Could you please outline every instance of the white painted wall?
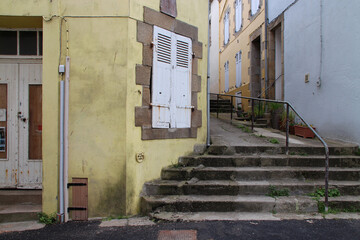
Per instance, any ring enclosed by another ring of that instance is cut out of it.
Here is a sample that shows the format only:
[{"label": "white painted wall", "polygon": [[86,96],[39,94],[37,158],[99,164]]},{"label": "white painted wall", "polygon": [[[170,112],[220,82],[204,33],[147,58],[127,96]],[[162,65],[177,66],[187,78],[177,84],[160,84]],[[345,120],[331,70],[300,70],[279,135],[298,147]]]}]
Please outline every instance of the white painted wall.
[{"label": "white painted wall", "polygon": [[[294,2],[296,1],[294,0],[268,0],[268,14],[269,22],[273,21],[276,17],[277,17],[289,6]],[[314,0],[309,0],[312,1]]]},{"label": "white painted wall", "polygon": [[210,64],[210,92],[213,93],[219,93],[219,3],[217,0],[213,0],[211,4],[211,12],[210,16],[211,22],[211,43],[209,56],[210,60],[209,66]]},{"label": "white painted wall", "polygon": [[[320,19],[320,1],[300,0],[285,12],[284,21],[285,25],[284,36],[285,97],[286,100],[290,101],[309,123],[314,125],[319,131],[321,135],[325,137],[360,143],[360,66],[360,49],[358,45],[360,41],[360,16],[357,12],[360,8],[360,1],[351,1],[323,0],[322,21]],[[320,28],[321,22],[323,37],[322,70],[320,75]],[[306,73],[310,74],[309,83],[305,83],[304,78]],[[321,75],[321,86],[317,87],[316,83]]]}]

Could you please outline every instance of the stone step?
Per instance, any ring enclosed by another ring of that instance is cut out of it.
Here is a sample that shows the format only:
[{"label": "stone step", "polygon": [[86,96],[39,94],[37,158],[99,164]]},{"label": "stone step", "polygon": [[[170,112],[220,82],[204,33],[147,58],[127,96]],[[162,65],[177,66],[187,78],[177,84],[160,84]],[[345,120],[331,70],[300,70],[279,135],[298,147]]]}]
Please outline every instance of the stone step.
[{"label": "stone step", "polygon": [[210,195],[170,195],[168,196],[144,196],[142,199],[142,210],[146,213],[155,211],[166,212],[247,212],[284,212],[288,213],[301,212],[317,212],[318,208],[317,201],[310,197],[302,196],[295,196],[274,198],[265,196],[260,196],[250,195],[246,196]]},{"label": "stone step", "polygon": [[[273,185],[277,189],[288,189],[290,195],[306,195],[310,193],[314,193],[316,189],[324,188],[324,180],[306,181],[293,180],[285,181],[274,180],[266,181],[233,181],[229,180],[207,181],[202,180],[196,181],[186,181],[164,180],[159,180],[151,182],[145,184],[147,194],[150,195],[260,195],[264,196],[269,193],[269,187]],[[360,195],[360,183],[357,181],[329,181],[329,189],[334,188],[338,189],[341,195]]]},{"label": "stone step", "polygon": [[[299,155],[255,155],[242,155],[237,154],[233,155],[205,155],[197,156],[179,157],[179,166],[197,166],[202,165],[206,167],[254,167],[281,166],[304,167],[325,167],[325,161],[324,156],[316,155],[299,156]],[[360,168],[360,156],[346,155],[341,155],[337,156],[330,156],[329,163],[330,167],[355,168]]]},{"label": "stone step", "polygon": [[[268,154],[285,154],[285,146],[234,146],[216,145],[212,145],[207,149],[207,154],[216,155],[221,155],[225,154],[226,155],[238,153],[239,154],[259,154],[263,153]],[[305,155],[303,154],[312,155],[324,155],[325,151],[323,146],[306,146],[308,147],[300,146],[289,146],[289,153],[292,155]],[[336,147],[330,146],[329,149],[330,155],[351,155],[355,153],[358,149],[358,145],[349,144],[348,146]]]},{"label": "stone step", "polygon": [[0,205],[6,205],[27,204],[36,204],[34,205],[40,204],[41,206],[42,200],[42,190],[0,190]]},{"label": "stone step", "polygon": [[[275,180],[286,179],[293,180],[291,179],[305,180],[324,179],[325,175],[324,168],[318,167],[186,167],[176,168],[170,167],[162,169],[161,178],[164,180],[189,180],[193,178],[196,178],[200,180],[236,180],[234,181],[249,180],[257,181],[264,180]],[[329,180],[335,180],[360,181],[360,168],[339,168],[333,167],[329,169]]]},{"label": "stone step", "polygon": [[41,212],[41,205],[39,204],[19,204],[15,205],[14,204],[10,205],[0,205],[0,223],[9,222],[17,222],[34,220],[38,219],[37,214],[37,213]]}]

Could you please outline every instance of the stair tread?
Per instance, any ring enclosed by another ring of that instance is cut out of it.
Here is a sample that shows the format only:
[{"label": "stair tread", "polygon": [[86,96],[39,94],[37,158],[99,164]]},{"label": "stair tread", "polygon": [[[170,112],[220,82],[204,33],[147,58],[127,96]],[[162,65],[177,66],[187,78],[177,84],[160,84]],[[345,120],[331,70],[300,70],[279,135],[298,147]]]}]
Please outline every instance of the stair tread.
[{"label": "stair tread", "polygon": [[35,195],[37,196],[42,195],[42,190],[0,190],[0,196],[26,196],[31,195],[29,196]]},{"label": "stair tread", "polygon": [[[286,179],[286,181],[280,180],[270,180],[256,181],[252,180],[246,181],[221,180],[200,180],[193,183],[188,181],[165,180],[160,180],[148,183],[146,184],[155,185],[163,185],[172,186],[176,185],[176,186],[189,182],[185,185],[196,186],[207,185],[212,186],[216,185],[221,186],[259,186],[263,185],[268,186],[272,185],[289,186],[294,186],[301,185],[303,186],[324,185],[324,180],[320,180],[304,181],[293,179]],[[356,186],[360,185],[360,181],[339,181],[329,180],[329,185],[340,186]]]},{"label": "stair tread", "polygon": [[[235,154],[231,155],[204,155],[196,156],[182,157],[184,158],[205,159],[220,159],[218,158],[225,159],[230,159],[243,158],[250,159],[252,158],[257,159],[261,158],[262,159],[276,159],[280,158],[297,159],[320,159],[324,160],[324,155],[295,155],[275,154]],[[336,159],[340,158],[351,159],[360,159],[360,156],[352,155],[331,155],[330,154],[329,159]]]},{"label": "stair tread", "polygon": [[[197,171],[232,171],[230,172],[237,171],[259,171],[257,172],[266,171],[317,171],[324,172],[324,167],[305,167],[279,166],[263,166],[259,167],[204,167],[200,168],[192,167],[185,167],[173,168],[171,167],[163,169],[166,171],[174,171],[176,172],[192,170]],[[360,171],[360,168],[354,168],[334,167],[330,167],[328,172],[336,172],[334,171],[347,172]]]},{"label": "stair tread", "polygon": [[[306,202],[308,201],[310,202],[314,201],[313,198],[306,196],[294,196],[274,198],[273,197],[256,195],[235,195],[237,196],[229,195],[154,195],[150,196],[143,196],[149,202],[164,202],[168,203],[179,202],[189,202],[187,201],[194,202],[253,202],[251,203],[258,202],[266,202],[271,203],[276,201],[277,199],[286,198],[289,200],[291,199],[295,199]],[[360,202],[360,196],[359,199]]]},{"label": "stair tread", "polygon": [[[295,201],[302,202],[312,202],[317,201],[313,197],[307,196],[300,196],[302,195],[293,196],[279,197],[275,198],[267,196],[251,195],[238,195],[234,196],[230,195],[153,195],[151,196],[143,196],[144,199],[149,202],[163,202],[167,203],[182,202],[239,202],[253,202],[251,203],[260,202],[265,202],[269,203],[282,201],[281,202]],[[360,196],[353,196],[347,195],[345,196],[333,197],[329,197],[329,202],[340,202],[353,201],[360,202]],[[324,198],[320,198],[320,201],[324,201]]]}]

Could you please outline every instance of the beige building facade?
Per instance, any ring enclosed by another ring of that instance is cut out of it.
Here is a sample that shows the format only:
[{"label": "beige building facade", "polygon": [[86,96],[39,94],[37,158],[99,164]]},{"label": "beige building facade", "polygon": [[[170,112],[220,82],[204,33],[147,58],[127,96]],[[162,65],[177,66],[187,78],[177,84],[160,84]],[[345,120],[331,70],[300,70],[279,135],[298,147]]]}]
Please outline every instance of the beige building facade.
[{"label": "beige building facade", "polygon": [[[265,96],[265,0],[220,0],[219,11],[219,93],[251,97],[256,97]],[[247,112],[249,101],[237,99],[236,105]]]}]

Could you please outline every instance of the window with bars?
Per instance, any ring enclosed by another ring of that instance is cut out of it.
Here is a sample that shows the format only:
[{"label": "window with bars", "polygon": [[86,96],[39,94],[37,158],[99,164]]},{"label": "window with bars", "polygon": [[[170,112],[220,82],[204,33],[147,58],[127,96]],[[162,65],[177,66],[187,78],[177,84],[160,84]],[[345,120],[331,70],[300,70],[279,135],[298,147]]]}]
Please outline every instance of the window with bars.
[{"label": "window with bars", "polygon": [[42,41],[43,35],[42,31],[38,30],[0,30],[0,55],[9,56],[42,56],[43,40]]}]

